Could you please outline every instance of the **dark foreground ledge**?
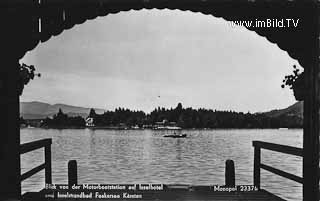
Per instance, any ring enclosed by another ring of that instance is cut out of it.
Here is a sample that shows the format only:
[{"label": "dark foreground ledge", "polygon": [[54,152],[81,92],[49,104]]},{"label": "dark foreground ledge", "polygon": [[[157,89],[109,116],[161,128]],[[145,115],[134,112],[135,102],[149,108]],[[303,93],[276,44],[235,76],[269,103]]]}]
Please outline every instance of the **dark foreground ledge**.
[{"label": "dark foreground ledge", "polygon": [[177,185],[164,185],[162,187],[149,188],[144,186],[134,185],[126,185],[126,189],[108,189],[102,188],[89,189],[85,188],[81,185],[77,185],[76,189],[69,190],[67,189],[61,189],[58,184],[55,189],[44,189],[39,192],[28,192],[23,195],[23,201],[62,200],[93,200],[98,201],[107,200],[111,201],[116,200],[158,200],[156,201],[166,200],[203,201],[203,200],[222,201],[226,200],[231,201],[257,201],[255,200],[264,201],[286,201],[279,197],[268,192],[262,189],[254,189],[253,187],[243,188],[239,186],[235,188],[231,188],[222,186],[199,186]]}]

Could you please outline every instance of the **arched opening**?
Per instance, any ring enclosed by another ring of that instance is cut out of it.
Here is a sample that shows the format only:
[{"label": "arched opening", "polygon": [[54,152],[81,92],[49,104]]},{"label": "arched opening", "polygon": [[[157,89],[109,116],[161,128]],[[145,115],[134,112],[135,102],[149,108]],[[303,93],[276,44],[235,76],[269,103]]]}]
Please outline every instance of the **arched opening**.
[{"label": "arched opening", "polygon": [[[153,10],[123,12],[91,21],[67,31],[39,46],[33,54],[27,55],[23,62],[35,64],[43,76],[24,90],[21,100],[40,101],[53,104],[57,103],[113,110],[120,107],[132,110],[141,110],[148,113],[158,107],[169,109],[182,102],[184,108],[191,107],[195,109],[204,108],[208,109],[255,113],[286,107],[295,103],[291,92],[280,88],[282,78],[291,71],[291,63],[298,63],[289,58],[287,54],[258,35],[243,28],[232,28],[225,20],[187,11]],[[216,135],[215,131],[202,134],[203,130],[195,132],[191,132],[191,136],[199,132],[199,139],[207,139],[211,142],[207,143],[193,139],[189,142],[179,140],[176,146],[171,147],[170,142],[158,140],[162,133],[145,133],[143,138],[127,140],[128,135],[138,135],[134,132],[117,138],[116,132],[107,132],[112,138],[102,138],[103,132],[95,131],[91,138],[100,146],[94,145],[88,149],[97,155],[83,156],[79,158],[79,176],[83,178],[79,183],[146,183],[184,183],[196,185],[208,185],[214,182],[223,183],[224,161],[229,158],[234,160],[237,168],[236,175],[238,184],[252,184],[253,158],[251,142],[260,139],[264,135],[270,135],[264,141],[278,143],[282,140],[274,137],[283,135],[283,131],[271,130],[262,132],[258,130],[239,130],[239,135],[244,137],[246,132],[255,133],[260,137],[243,140],[245,151],[235,151],[235,141],[226,141],[227,135],[237,135],[226,131]],[[289,182],[288,189],[278,193],[283,196],[294,193],[294,198],[301,197],[301,187],[296,189],[294,182]],[[61,155],[61,161],[53,161],[53,175],[62,175],[66,170],[61,164],[68,159]],[[288,141],[300,141],[298,146],[302,146],[302,132],[292,131],[293,139],[285,134],[283,145],[293,145]],[[294,158],[289,162],[296,174],[301,175],[302,170],[296,167],[302,164],[301,160],[296,164]],[[87,161],[80,158],[96,158],[102,152],[123,153],[117,158],[113,154],[100,156],[102,158]],[[282,186],[286,186],[284,182],[270,174],[276,180],[264,181],[262,185],[280,182]],[[53,183],[66,183],[66,176],[53,178]],[[109,157],[112,162],[101,165],[95,163]],[[173,165],[180,169],[177,174],[169,176],[160,176],[174,172]],[[29,140],[30,132],[25,133],[21,134]],[[129,144],[132,143],[141,148],[137,150]],[[280,187],[271,184],[271,191]],[[140,172],[136,177],[129,177],[135,172]],[[192,157],[189,165],[185,157]],[[174,162],[175,156],[180,159],[178,163]],[[81,132],[81,138],[89,139]],[[131,171],[120,171],[126,169],[130,166]],[[71,150],[79,149],[75,144]],[[71,141],[65,138],[61,143]],[[191,149],[192,143],[198,149]],[[130,158],[136,158],[133,163]],[[188,149],[194,150],[189,154]],[[84,143],[79,140],[78,145]],[[206,155],[207,151],[213,155]],[[57,137],[53,134],[53,140]],[[197,171],[191,171],[197,167]],[[42,185],[43,181],[37,183]],[[138,143],[137,139],[143,142]]]},{"label": "arched opening", "polygon": [[[50,85],[48,89],[33,88],[32,84],[25,90],[23,99],[33,100],[32,93],[43,91],[41,96],[58,93],[67,86],[77,87],[77,91],[87,90],[96,97],[100,97],[93,106],[108,109],[113,109],[117,107],[127,107],[149,111],[159,106],[170,108],[176,106],[180,97],[176,97],[174,101],[159,100],[158,95],[171,96],[178,90],[178,85],[188,84],[188,90],[181,97],[186,105],[195,108],[204,107],[245,112],[261,112],[276,108],[283,108],[294,103],[294,98],[289,90],[283,90],[279,87],[284,76],[290,73],[293,64],[297,64],[296,60],[290,59],[285,52],[258,35],[243,28],[232,28],[226,20],[188,11],[152,10],[123,12],[91,21],[67,31],[60,36],[51,38],[47,43],[40,44],[33,54],[26,55],[21,62],[39,65],[38,71],[43,73],[45,77],[33,80],[41,86],[54,80],[60,80],[59,90]],[[63,91],[61,95],[67,97],[67,102],[51,96],[53,102],[64,102],[71,104],[88,106],[93,105],[91,101],[74,103],[75,96]],[[112,99],[116,94],[101,96],[99,86],[103,86],[106,92],[111,91],[115,84],[122,88],[124,96],[116,99]],[[200,104],[193,104],[191,98],[187,95],[199,90],[200,97],[205,97]],[[134,83],[120,83],[121,80],[137,80],[144,85],[154,85],[144,90],[141,85],[130,88]],[[246,91],[250,90],[249,94],[239,94],[237,102],[231,98],[221,98],[240,90]],[[261,107],[253,106],[259,102],[258,98],[263,96],[275,98]],[[151,97],[149,101],[138,100],[134,102],[140,106],[128,105],[128,99],[133,102],[140,96],[145,96],[146,92]],[[252,107],[248,102],[250,98],[256,98]],[[286,102],[280,103],[280,95],[283,99],[287,98]],[[130,19],[130,15],[137,16],[134,20]],[[160,85],[167,85],[162,89],[158,89]],[[175,89],[166,94],[170,87]],[[144,92],[134,95],[139,92],[138,87]],[[114,81],[110,78],[120,78]],[[76,97],[79,101],[84,98]],[[78,77],[72,77],[74,73]],[[258,86],[252,86],[253,82]],[[184,21],[185,17],[189,21]],[[263,86],[264,82],[269,82]],[[109,98],[112,102],[107,102]]]}]

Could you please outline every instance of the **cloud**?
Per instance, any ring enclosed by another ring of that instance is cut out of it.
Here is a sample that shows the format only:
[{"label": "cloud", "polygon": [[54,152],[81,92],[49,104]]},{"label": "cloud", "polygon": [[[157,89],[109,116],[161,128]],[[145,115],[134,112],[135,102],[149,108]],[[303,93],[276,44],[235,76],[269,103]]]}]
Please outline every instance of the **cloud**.
[{"label": "cloud", "polygon": [[178,102],[182,102],[187,106],[212,108],[217,109],[231,109],[239,111],[261,111],[270,109],[284,107],[294,102],[291,92],[280,88],[282,77],[290,72],[292,65],[297,63],[275,45],[253,32],[243,29],[233,29],[222,19],[191,12],[160,10],[143,10],[139,11],[122,12],[87,22],[63,33],[38,46],[35,50],[27,54],[22,61],[28,64],[34,64],[43,77],[27,86],[21,100],[40,100],[53,103],[60,102],[70,104],[111,109],[120,106],[135,109],[150,110],[157,106],[175,107]]}]

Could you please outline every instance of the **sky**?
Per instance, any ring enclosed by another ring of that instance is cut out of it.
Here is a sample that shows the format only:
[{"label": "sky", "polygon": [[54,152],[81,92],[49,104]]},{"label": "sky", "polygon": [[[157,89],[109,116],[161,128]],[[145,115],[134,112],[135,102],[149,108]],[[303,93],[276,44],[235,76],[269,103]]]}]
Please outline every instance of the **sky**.
[{"label": "sky", "polygon": [[25,88],[20,101],[37,101],[46,102],[51,104],[60,103],[77,106],[101,108],[107,110],[111,110],[121,107],[149,112],[156,107],[174,108],[180,101],[184,107],[202,108],[243,112],[259,112],[288,107],[295,102],[292,90],[280,88],[283,77],[292,72],[292,66],[299,63],[289,57],[287,53],[254,32],[242,28],[229,26],[228,22],[220,18],[187,11],[154,10],[128,11],[97,18],[76,26],[68,30],[44,43],[39,44],[35,49],[27,53],[20,63],[35,65],[37,72],[41,73],[41,77],[31,81]]}]

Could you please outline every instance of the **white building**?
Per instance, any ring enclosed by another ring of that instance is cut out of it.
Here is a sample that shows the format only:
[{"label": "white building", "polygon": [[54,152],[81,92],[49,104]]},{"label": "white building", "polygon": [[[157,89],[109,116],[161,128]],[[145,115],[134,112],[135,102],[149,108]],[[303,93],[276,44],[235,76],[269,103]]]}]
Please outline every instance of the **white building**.
[{"label": "white building", "polygon": [[94,123],[94,119],[92,117],[88,117],[87,119],[86,117],[86,125],[87,127],[91,127],[95,126]]}]

